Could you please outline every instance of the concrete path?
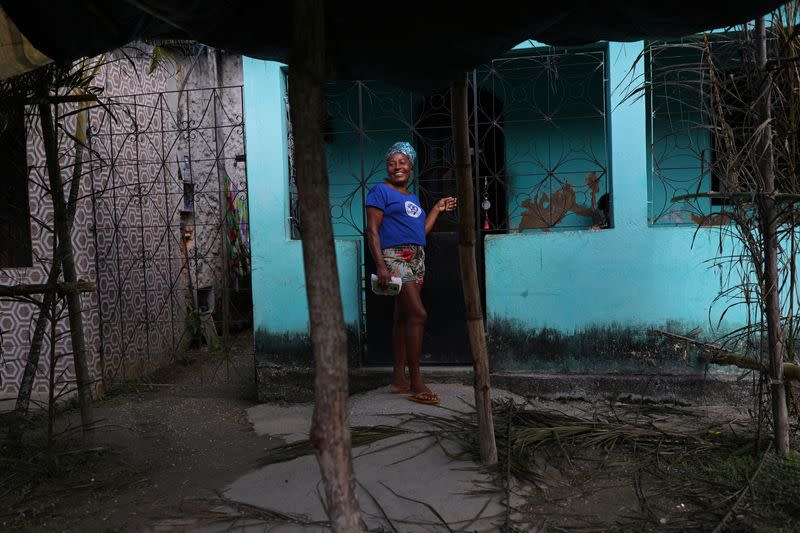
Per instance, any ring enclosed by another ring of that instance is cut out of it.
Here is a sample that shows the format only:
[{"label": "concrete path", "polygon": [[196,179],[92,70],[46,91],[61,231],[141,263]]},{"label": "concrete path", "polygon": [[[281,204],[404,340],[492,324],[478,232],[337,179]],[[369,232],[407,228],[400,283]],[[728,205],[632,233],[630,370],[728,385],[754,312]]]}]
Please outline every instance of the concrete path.
[{"label": "concrete path", "polygon": [[[409,532],[460,531],[496,531],[505,514],[501,492],[476,495],[476,491],[495,490],[488,474],[481,471],[473,461],[452,459],[432,438],[412,434],[397,436],[354,449],[354,466],[358,483],[357,494],[367,526],[372,530]],[[233,507],[241,503],[248,509],[262,509],[303,517],[308,521],[325,521],[323,488],[316,459],[312,455],[259,468],[231,483],[223,495],[232,508],[219,507],[218,512],[235,514]],[[439,406],[424,405],[406,400],[406,395],[389,393],[386,388],[352,396],[350,400],[350,426],[398,425],[398,415],[414,412],[450,416],[450,409],[467,412],[474,401],[472,388],[455,384],[430,384],[444,400]],[[290,442],[307,439],[313,408],[313,404],[291,405],[262,404],[248,409],[248,415],[258,435],[280,437]],[[265,531],[265,522],[248,520],[243,522],[190,527],[190,531]],[[327,531],[323,526],[272,523],[266,530],[276,532]],[[513,397],[521,403],[522,399],[502,390],[493,390],[493,397]]]}]

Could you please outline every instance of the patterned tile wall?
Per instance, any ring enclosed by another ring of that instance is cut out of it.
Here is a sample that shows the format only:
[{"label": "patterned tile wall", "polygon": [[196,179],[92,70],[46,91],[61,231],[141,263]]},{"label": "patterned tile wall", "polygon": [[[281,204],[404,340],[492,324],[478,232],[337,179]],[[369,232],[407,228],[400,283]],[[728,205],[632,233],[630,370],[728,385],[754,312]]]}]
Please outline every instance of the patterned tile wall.
[{"label": "patterned tile wall", "polygon": [[[100,384],[140,376],[169,363],[187,340],[186,315],[192,296],[189,287],[228,286],[221,263],[222,230],[217,165],[221,164],[237,185],[241,195],[247,195],[244,163],[235,159],[244,153],[241,86],[219,89],[198,89],[214,85],[216,79],[199,69],[184,85],[184,92],[169,91],[182,81],[180,75],[160,70],[146,76],[149,58],[135,59],[135,68],[120,54],[111,54],[95,80],[109,106],[92,110],[88,122],[88,140],[93,156],[84,155],[84,171],[73,233],[78,277],[97,283],[97,291],[83,295],[84,324],[93,378]],[[38,117],[31,108],[28,118],[28,154],[34,267],[0,270],[0,283],[45,283],[49,271],[53,241],[49,226],[53,218]],[[0,363],[0,410],[10,407],[17,394],[38,312],[36,305],[0,300],[0,327],[4,333]],[[188,154],[195,189],[193,213],[184,212],[184,177],[179,170],[178,159]],[[44,344],[34,388],[36,397],[47,393],[49,343]],[[75,376],[70,357],[62,357],[55,367],[69,391]],[[64,317],[58,325],[65,333],[57,338],[56,353],[70,354],[68,323]],[[241,58],[226,58],[226,73],[241,85]],[[65,148],[61,161],[66,179],[74,160],[74,151]],[[195,233],[187,251],[183,236],[189,227]],[[73,146],[63,132],[60,147]],[[74,131],[74,118],[65,122],[67,130]],[[209,62],[209,55],[189,60]],[[217,142],[224,144],[216,158]]]}]

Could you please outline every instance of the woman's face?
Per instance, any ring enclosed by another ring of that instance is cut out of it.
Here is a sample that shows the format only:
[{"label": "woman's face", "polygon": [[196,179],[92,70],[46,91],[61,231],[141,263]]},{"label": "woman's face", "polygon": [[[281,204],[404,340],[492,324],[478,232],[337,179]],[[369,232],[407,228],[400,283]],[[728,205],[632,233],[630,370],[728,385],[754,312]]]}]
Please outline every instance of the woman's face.
[{"label": "woman's face", "polygon": [[403,187],[407,185],[411,177],[411,172],[412,168],[409,159],[403,154],[398,152],[391,155],[387,163],[387,178],[393,185]]}]

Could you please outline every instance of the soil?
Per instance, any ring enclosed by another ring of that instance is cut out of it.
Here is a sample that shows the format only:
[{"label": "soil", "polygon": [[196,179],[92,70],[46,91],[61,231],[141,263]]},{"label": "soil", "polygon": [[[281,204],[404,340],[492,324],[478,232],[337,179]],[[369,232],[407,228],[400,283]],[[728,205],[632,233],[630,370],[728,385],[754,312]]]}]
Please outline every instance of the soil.
[{"label": "soil", "polygon": [[[122,384],[94,404],[97,427],[90,443],[80,440],[77,411],[67,407],[57,416],[58,435],[50,452],[46,448],[44,415],[35,416],[22,449],[0,448],[0,531],[67,531],[81,532],[152,531],[165,524],[198,516],[198,501],[220,502],[223,488],[257,467],[257,461],[284,441],[255,433],[245,411],[256,403],[252,340],[248,332],[237,337],[229,354],[200,349],[148,379]],[[511,531],[710,531],[725,520],[724,530],[775,530],[800,531],[800,518],[793,509],[800,494],[800,455],[789,466],[795,478],[785,478],[782,490],[789,503],[773,502],[789,510],[775,522],[763,521],[762,516],[774,515],[774,509],[741,497],[758,465],[758,455],[727,445],[724,456],[696,455],[687,450],[686,459],[665,461],[619,446],[613,449],[578,449],[565,443],[536,456],[542,475],[538,486],[523,489],[524,497],[515,497]],[[662,405],[596,405],[586,402],[531,401],[533,409],[554,409],[589,420],[610,417],[672,430],[689,430],[735,443],[751,441],[752,419],[746,409],[673,407]],[[6,433],[0,418],[0,436]]]},{"label": "soil", "polygon": [[[61,413],[56,426],[67,433],[56,439],[50,462],[45,460],[43,427],[47,424],[42,414],[34,418],[34,429],[27,432],[24,452],[4,449],[0,458],[12,468],[0,470],[0,531],[146,531],[155,520],[181,515],[181,504],[188,498],[213,497],[229,483],[256,466],[255,461],[280,440],[255,435],[244,411],[256,403],[252,344],[250,334],[237,337],[229,354],[200,349],[189,353],[183,360],[147,379],[122,384],[94,404],[96,427],[91,443],[82,442],[77,433],[78,415],[73,408]],[[27,467],[26,462],[37,464],[35,468]]]}]

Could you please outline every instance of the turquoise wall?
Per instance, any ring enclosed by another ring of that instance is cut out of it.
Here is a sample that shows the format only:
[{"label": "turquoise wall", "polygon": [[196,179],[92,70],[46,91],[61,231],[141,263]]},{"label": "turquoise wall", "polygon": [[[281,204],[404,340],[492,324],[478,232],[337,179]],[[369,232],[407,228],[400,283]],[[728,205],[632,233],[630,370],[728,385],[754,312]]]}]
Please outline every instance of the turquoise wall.
[{"label": "turquoise wall", "polygon": [[[709,314],[709,308],[722,288],[720,270],[706,262],[718,256],[719,236],[713,230],[696,233],[696,226],[653,226],[648,223],[648,189],[647,104],[645,99],[623,99],[633,77],[635,86],[641,83],[644,67],[641,61],[632,72],[631,67],[644,45],[640,43],[609,43],[609,65],[611,153],[611,170],[614,228],[597,231],[567,231],[488,236],[486,240],[486,282],[492,364],[495,369],[624,370],[650,370],[701,371],[686,364],[651,329],[660,328],[685,332],[698,326],[710,334],[709,315],[714,324],[725,306],[721,301]],[[726,314],[722,329],[746,323],[745,310],[738,306]]]},{"label": "turquoise wall", "polygon": [[[719,237],[715,229],[696,233],[696,226],[652,225],[647,221],[660,197],[655,196],[648,139],[654,139],[656,154],[670,147],[657,140],[670,128],[655,117],[649,130],[651,105],[645,98],[625,99],[626,91],[642,82],[644,62],[630,71],[643,43],[609,43],[606,86],[612,90],[608,108],[609,150],[601,165],[608,169],[612,197],[614,228],[599,231],[573,230],[496,235],[486,238],[486,295],[492,365],[496,369],[556,369],[564,371],[601,370],[700,371],[668,348],[670,344],[651,332],[655,328],[684,332],[699,326],[711,335],[710,319],[714,324],[728,302],[719,302],[708,312],[723,286],[722,270],[707,261],[719,256]],[[263,360],[308,358],[308,318],[300,241],[290,240],[284,77],[279,64],[246,58],[244,64],[246,132],[252,229],[254,314],[257,355]],[[358,84],[336,84],[329,95],[330,137],[327,145],[332,195],[331,208],[338,237],[336,248],[344,312],[354,346],[358,344],[362,251],[352,226],[361,224],[361,194],[353,193],[382,179],[384,147],[409,134],[408,122],[413,112],[413,94],[390,100],[397,90],[386,91],[379,85],[369,87],[360,112],[353,90]],[[506,150],[545,138],[542,132],[520,127],[511,121],[506,126]],[[519,189],[527,186],[523,159],[510,167],[510,179]],[[744,308],[733,308],[720,326],[723,330],[746,322]],[[688,154],[679,150],[670,155],[678,160],[677,170],[693,167]],[[603,139],[602,124],[592,124],[591,143]],[[569,138],[581,137],[578,127],[566,126],[562,131]],[[353,123],[359,112],[365,132],[362,138]]]},{"label": "turquoise wall", "polygon": [[[289,208],[287,133],[284,101],[285,79],[279,63],[258,60],[245,57],[243,61],[245,130],[251,226],[252,280],[255,341],[257,358],[268,360],[289,357],[293,360],[310,358],[309,343],[309,324],[301,241],[291,240],[288,222]],[[335,243],[344,317],[349,330],[357,337],[360,321],[360,248],[357,242],[344,240]]]}]

